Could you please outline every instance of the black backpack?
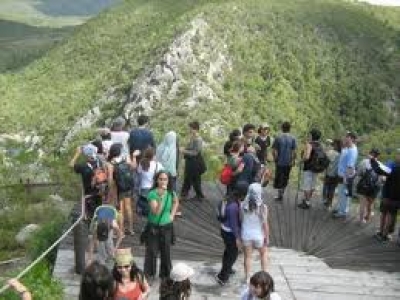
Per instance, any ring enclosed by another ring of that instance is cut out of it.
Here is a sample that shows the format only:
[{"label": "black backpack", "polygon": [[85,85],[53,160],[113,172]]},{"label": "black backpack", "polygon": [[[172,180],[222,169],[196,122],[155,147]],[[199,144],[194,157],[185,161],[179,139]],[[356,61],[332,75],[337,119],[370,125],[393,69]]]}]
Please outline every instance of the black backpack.
[{"label": "black backpack", "polygon": [[313,143],[312,146],[311,159],[310,157],[309,167],[312,172],[316,173],[320,173],[326,170],[329,165],[330,161],[323,148],[319,143]]},{"label": "black backpack", "polygon": [[372,169],[366,169],[364,173],[362,175],[356,186],[356,190],[358,194],[371,197],[375,197],[378,192],[380,187],[379,182],[379,177],[377,173]]},{"label": "black backpack", "polygon": [[118,191],[123,192],[127,192],[131,190],[132,190],[134,181],[133,172],[131,169],[130,165],[126,162],[126,160],[121,161],[121,162],[114,164],[114,173],[116,184],[118,188]]},{"label": "black backpack", "polygon": [[106,219],[102,219],[97,222],[97,226],[96,231],[97,239],[101,242],[107,241],[109,237],[110,227],[110,221]]}]

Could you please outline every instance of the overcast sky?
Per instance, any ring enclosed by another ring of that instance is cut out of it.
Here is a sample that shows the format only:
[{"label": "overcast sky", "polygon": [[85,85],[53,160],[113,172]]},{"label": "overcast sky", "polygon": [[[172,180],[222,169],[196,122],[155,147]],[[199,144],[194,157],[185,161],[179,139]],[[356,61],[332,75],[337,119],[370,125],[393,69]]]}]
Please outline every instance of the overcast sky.
[{"label": "overcast sky", "polygon": [[363,2],[368,2],[368,3],[377,5],[394,6],[400,6],[400,0],[359,0]]}]

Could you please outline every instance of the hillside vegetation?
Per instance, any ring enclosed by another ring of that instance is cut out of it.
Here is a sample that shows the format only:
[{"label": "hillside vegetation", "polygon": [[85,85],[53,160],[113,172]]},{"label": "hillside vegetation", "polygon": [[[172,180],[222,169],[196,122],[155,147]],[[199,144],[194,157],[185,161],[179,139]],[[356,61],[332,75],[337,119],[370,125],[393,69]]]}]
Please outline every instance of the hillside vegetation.
[{"label": "hillside vegetation", "polygon": [[[124,102],[133,82],[146,75],[161,59],[175,38],[190,28],[190,21],[200,17],[207,25],[206,36],[197,36],[193,43],[216,45],[226,50],[231,66],[223,70],[223,81],[221,87],[209,85],[218,100],[198,99],[195,109],[185,109],[185,100],[191,93],[190,86],[182,87],[176,98],[154,107],[152,124],[158,135],[173,127],[180,133],[185,133],[188,119],[197,118],[208,125],[204,134],[207,141],[216,146],[228,130],[249,120],[256,122],[267,121],[274,126],[287,119],[293,122],[296,134],[303,135],[311,125],[318,124],[328,136],[350,128],[362,134],[378,128],[384,130],[395,126],[397,121],[393,113],[399,106],[400,33],[399,28],[400,10],[396,8],[380,8],[337,1],[293,1],[287,0],[253,1],[128,0],[106,11],[79,28],[72,37],[17,74],[0,75],[0,132],[36,131],[45,137],[44,142],[47,147],[57,147],[76,120],[92,108],[111,86],[114,90],[115,98]],[[118,113],[112,104],[104,108],[108,117]],[[203,79],[204,74],[185,74]],[[220,129],[217,134],[212,130],[216,125]],[[123,112],[123,107],[119,101],[116,105]],[[101,119],[97,125],[103,125]]]}]

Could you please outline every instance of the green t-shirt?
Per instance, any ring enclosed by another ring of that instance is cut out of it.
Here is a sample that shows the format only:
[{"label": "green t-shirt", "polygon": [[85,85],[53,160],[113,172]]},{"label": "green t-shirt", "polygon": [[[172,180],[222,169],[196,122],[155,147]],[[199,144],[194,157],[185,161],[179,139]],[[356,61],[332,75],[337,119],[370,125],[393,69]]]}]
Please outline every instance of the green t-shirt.
[{"label": "green t-shirt", "polygon": [[175,198],[175,193],[165,192],[162,198],[159,196],[156,189],[152,189],[154,190],[149,191],[147,198],[150,204],[151,201],[156,201],[158,202],[163,201],[163,205],[161,209],[162,215],[156,215],[151,212],[151,208],[148,217],[148,221],[153,224],[165,225],[171,223],[171,221],[170,217],[174,196]]}]

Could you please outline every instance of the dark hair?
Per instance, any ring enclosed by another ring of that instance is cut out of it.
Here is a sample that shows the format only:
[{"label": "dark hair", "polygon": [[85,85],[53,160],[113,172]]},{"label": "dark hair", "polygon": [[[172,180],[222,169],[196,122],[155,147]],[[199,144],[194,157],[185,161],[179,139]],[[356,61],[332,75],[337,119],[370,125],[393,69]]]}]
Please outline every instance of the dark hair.
[{"label": "dark hair", "polygon": [[242,129],[242,133],[244,134],[244,133],[249,131],[250,130],[256,130],[256,129],[255,125],[251,124],[245,124]]},{"label": "dark hair", "polygon": [[380,150],[377,148],[372,148],[370,151],[370,155],[374,156],[376,159],[379,155],[380,157]]},{"label": "dark hair", "polygon": [[159,294],[160,292],[160,299],[168,298],[172,296],[175,299],[187,299],[190,297],[191,293],[191,283],[189,279],[183,280],[185,281],[177,282],[173,281],[172,279],[166,278],[160,283]]},{"label": "dark hair", "polygon": [[193,121],[189,123],[189,127],[193,130],[199,131],[200,129],[200,123],[197,121]]},{"label": "dark hair", "polygon": [[150,163],[153,159],[155,155],[155,152],[153,148],[151,147],[149,147],[144,150],[143,155],[141,159],[140,164],[142,168],[144,171],[148,171],[150,167]]},{"label": "dark hair", "polygon": [[[136,281],[136,280],[141,283],[143,283],[144,274],[143,273],[138,267],[135,262],[132,262],[131,264],[130,273],[130,277],[131,281]],[[122,276],[118,269],[116,265],[113,266],[112,273],[113,277],[117,283],[122,283]]]},{"label": "dark hair", "polygon": [[158,186],[158,179],[161,174],[166,174],[168,178],[167,191],[173,194],[174,193],[173,184],[172,182],[170,173],[164,170],[159,170],[154,176],[152,189],[156,189]]},{"label": "dark hair", "polygon": [[257,202],[255,198],[254,197],[250,197],[248,201],[249,205],[249,211],[252,212],[256,210],[257,210]]},{"label": "dark hair", "polygon": [[334,139],[332,143],[333,147],[333,149],[340,153],[342,149],[342,141],[339,139]]},{"label": "dark hair", "polygon": [[321,137],[321,131],[315,128],[313,128],[310,132],[311,137],[312,141],[319,141]]},{"label": "dark hair", "polygon": [[257,131],[258,134],[261,134],[262,130],[266,129],[270,130],[270,127],[265,127],[263,125],[259,126],[259,127]]},{"label": "dark hair", "polygon": [[238,129],[234,129],[229,135],[229,141],[233,142],[237,140],[241,135],[241,131]]},{"label": "dark hair", "polygon": [[91,142],[91,144],[95,146],[97,149],[97,153],[99,154],[103,154],[104,152],[103,145],[101,141],[97,139]]},{"label": "dark hair", "polygon": [[357,137],[355,133],[353,132],[348,131],[346,134],[346,137],[350,137],[353,141],[357,139]]},{"label": "dark hair", "polygon": [[96,261],[89,265],[83,273],[80,287],[79,300],[109,300],[113,299],[114,281],[111,273],[106,266],[103,265]]},{"label": "dark hair", "polygon": [[112,144],[109,150],[109,151],[108,155],[107,160],[110,161],[114,158],[120,156],[122,151],[123,145],[120,143],[116,143]]},{"label": "dark hair", "polygon": [[149,121],[149,117],[145,115],[140,115],[137,120],[138,125],[141,126],[142,126],[148,123]]},{"label": "dark hair", "polygon": [[274,282],[272,278],[268,272],[262,271],[260,271],[256,273],[250,278],[250,284],[254,286],[255,287],[261,287],[262,291],[262,295],[256,295],[260,298],[264,298],[268,297],[268,300],[271,293],[274,292]]},{"label": "dark hair", "polygon": [[233,141],[231,148],[230,147],[230,152],[233,152],[238,153],[243,145],[242,141],[235,141],[234,143]]},{"label": "dark hair", "polygon": [[103,141],[107,140],[111,140],[111,132],[104,132],[100,134],[101,138]]},{"label": "dark hair", "polygon": [[287,121],[286,121],[282,123],[281,127],[282,131],[286,133],[286,132],[290,132],[291,126],[291,124]]}]

